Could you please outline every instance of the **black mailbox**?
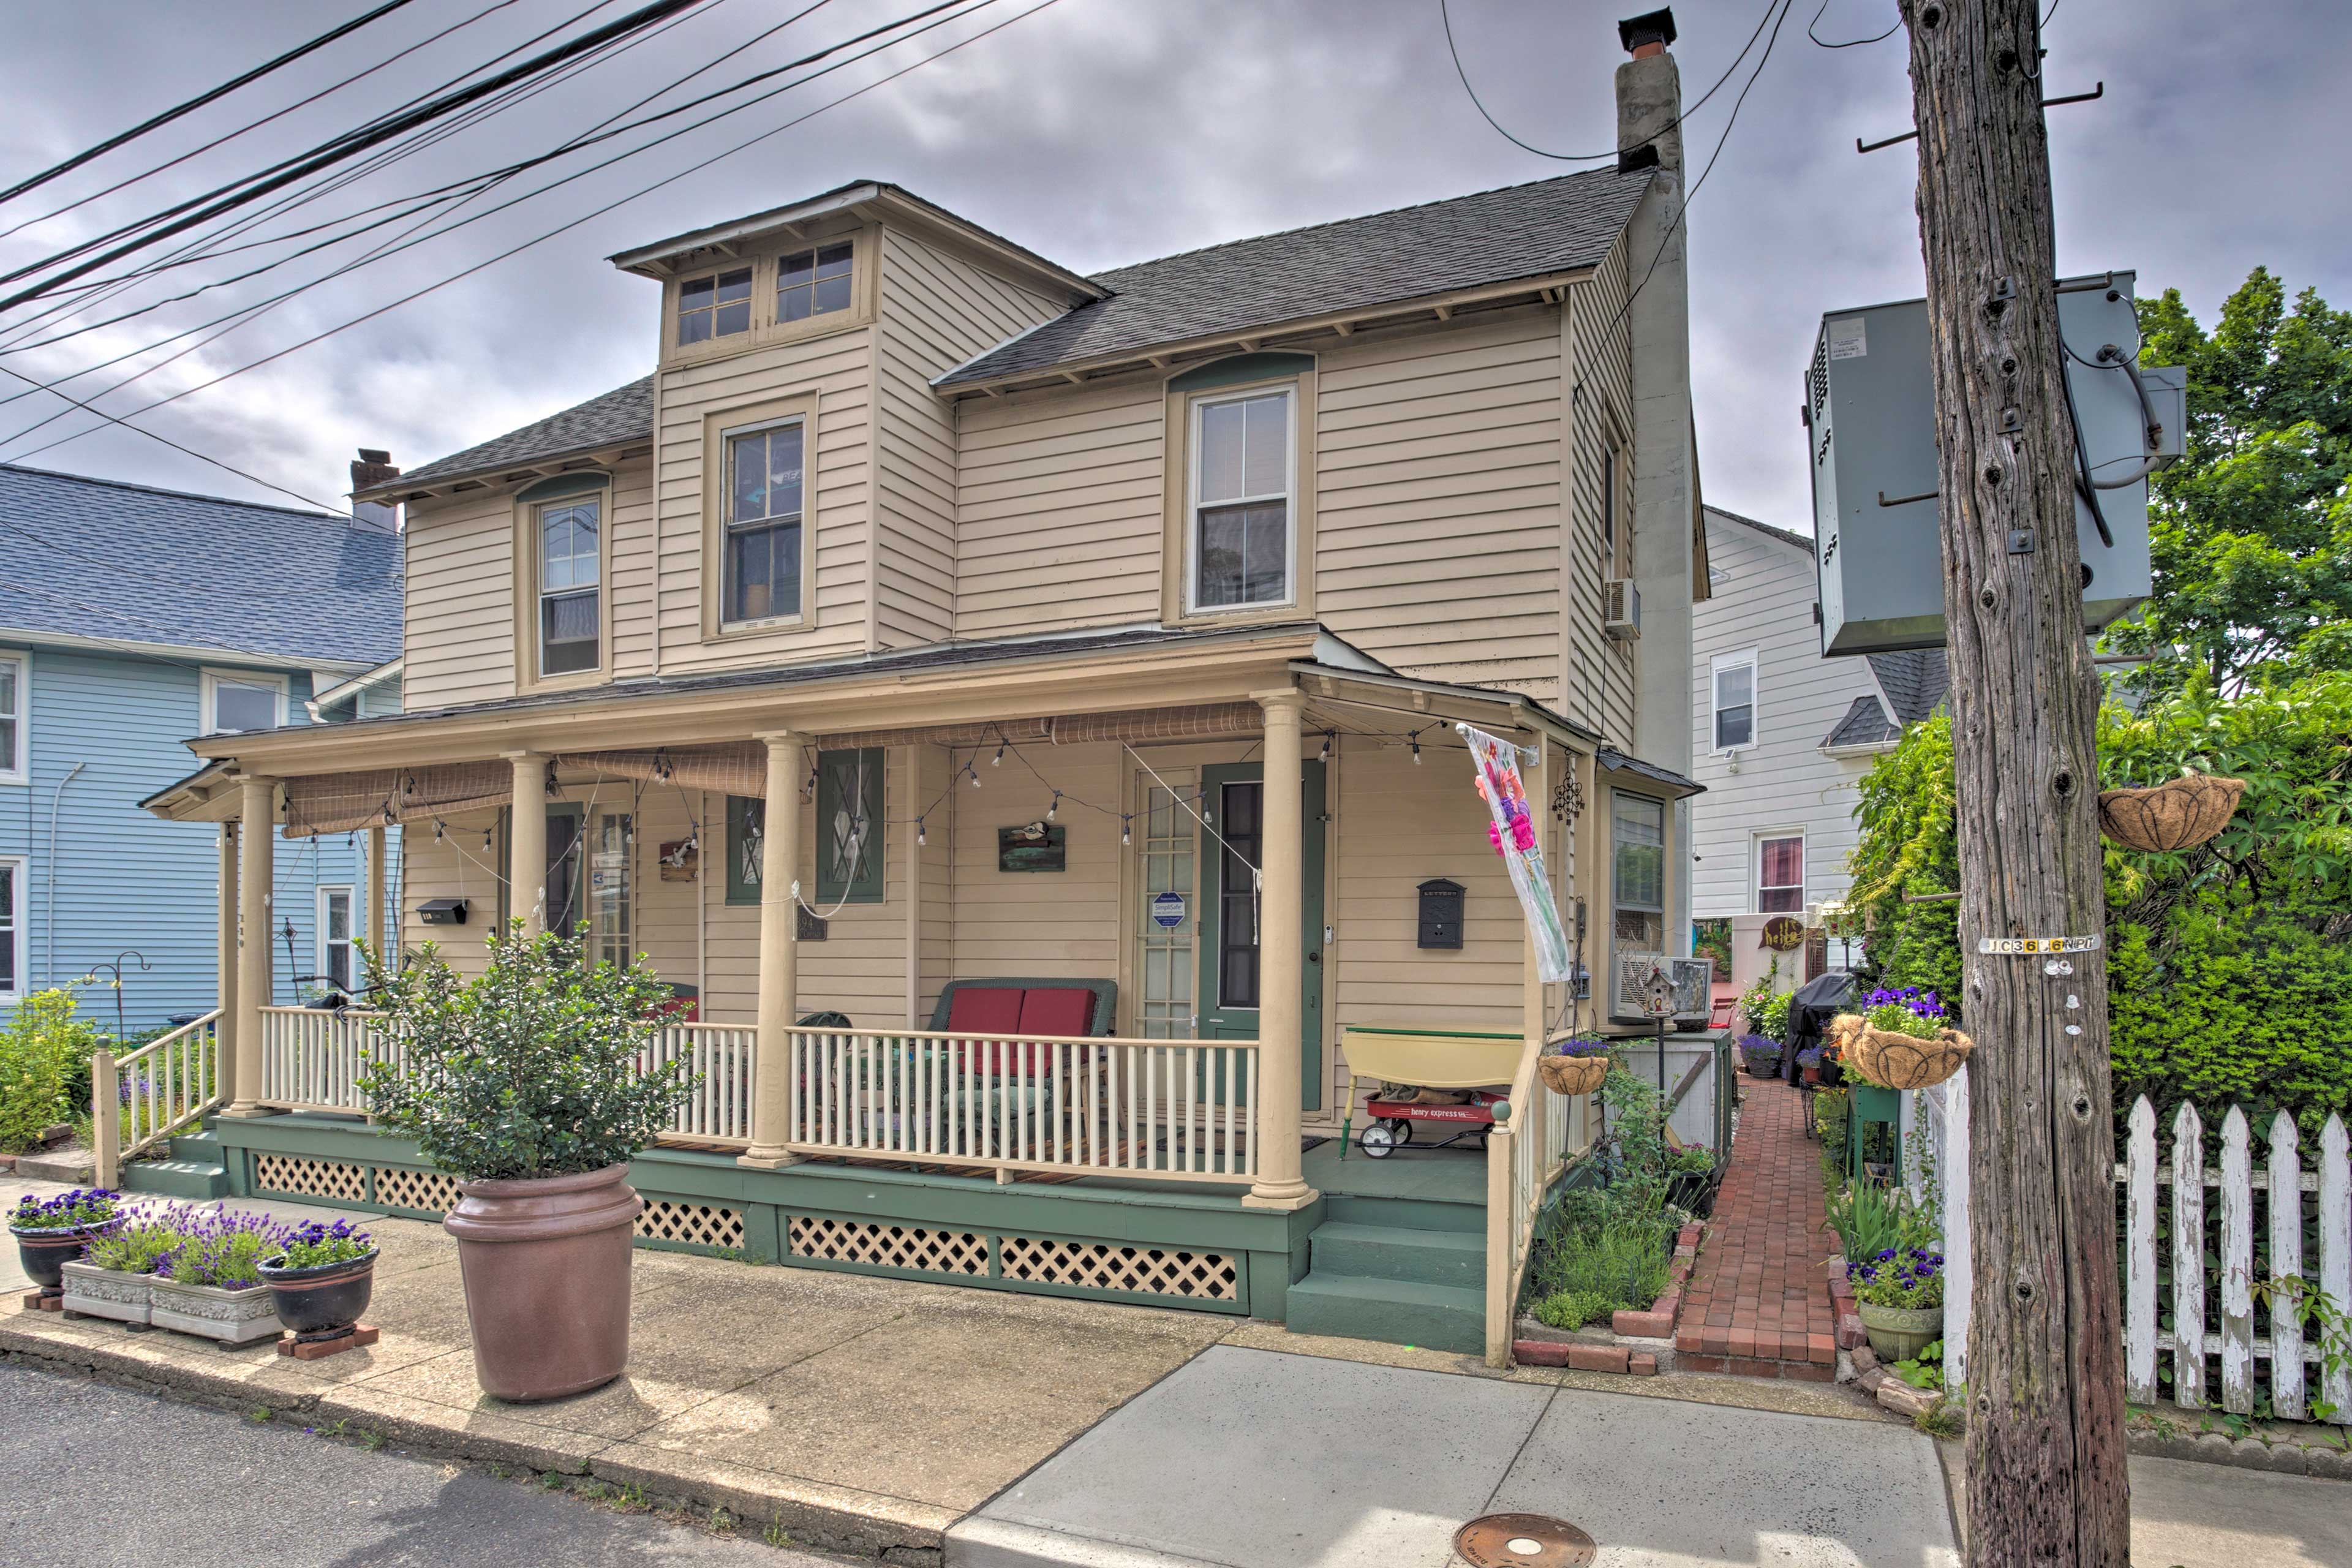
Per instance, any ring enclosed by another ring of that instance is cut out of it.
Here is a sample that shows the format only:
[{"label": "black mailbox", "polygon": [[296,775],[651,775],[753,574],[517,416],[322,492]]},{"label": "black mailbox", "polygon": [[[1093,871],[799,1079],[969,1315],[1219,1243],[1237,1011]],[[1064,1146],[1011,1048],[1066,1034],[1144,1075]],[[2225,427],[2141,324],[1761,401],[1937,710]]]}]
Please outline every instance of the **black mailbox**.
[{"label": "black mailbox", "polygon": [[1460,950],[1463,946],[1463,903],[1465,889],[1462,884],[1444,879],[1433,879],[1418,884],[1418,946],[1423,949]]},{"label": "black mailbox", "polygon": [[462,897],[446,897],[426,900],[420,904],[418,911],[421,921],[426,925],[463,925],[466,921],[468,905],[467,900]]}]

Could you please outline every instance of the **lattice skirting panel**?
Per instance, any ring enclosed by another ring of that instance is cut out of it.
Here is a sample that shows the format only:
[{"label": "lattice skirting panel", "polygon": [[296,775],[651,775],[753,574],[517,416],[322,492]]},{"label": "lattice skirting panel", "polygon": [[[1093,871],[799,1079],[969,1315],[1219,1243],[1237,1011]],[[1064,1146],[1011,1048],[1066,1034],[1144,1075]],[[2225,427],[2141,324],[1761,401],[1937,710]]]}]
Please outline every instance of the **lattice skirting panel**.
[{"label": "lattice skirting panel", "polygon": [[455,1179],[442,1173],[402,1167],[374,1167],[375,1200],[381,1205],[436,1215],[445,1214],[458,1202],[461,1195]]},{"label": "lattice skirting panel", "polygon": [[255,1155],[253,1177],[257,1190],[283,1195],[312,1196],[355,1203],[368,1203],[368,1171],[363,1165],[275,1153],[262,1153]]},{"label": "lattice skirting panel", "polygon": [[1007,1236],[1002,1238],[1000,1272],[1002,1279],[1124,1292],[1221,1301],[1238,1300],[1240,1293],[1239,1268],[1234,1258],[1210,1252]]},{"label": "lattice skirting panel", "polygon": [[667,1199],[648,1199],[636,1225],[636,1235],[641,1238],[721,1248],[741,1248],[744,1239],[744,1223],[740,1210],[730,1207]]},{"label": "lattice skirting panel", "polygon": [[927,1273],[985,1278],[989,1271],[989,1247],[987,1236],[971,1232],[929,1229],[883,1223],[851,1222],[795,1215],[789,1218],[786,1228],[789,1249],[793,1255],[829,1261],[843,1261]]}]

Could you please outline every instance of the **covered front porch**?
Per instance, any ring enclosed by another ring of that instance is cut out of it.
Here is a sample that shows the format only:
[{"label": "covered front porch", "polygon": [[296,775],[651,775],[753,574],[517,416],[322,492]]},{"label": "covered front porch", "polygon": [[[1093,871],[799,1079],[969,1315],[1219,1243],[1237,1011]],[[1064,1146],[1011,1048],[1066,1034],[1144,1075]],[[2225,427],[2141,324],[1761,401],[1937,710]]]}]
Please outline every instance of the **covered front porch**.
[{"label": "covered front porch", "polygon": [[[1309,626],[1032,643],[947,661],[884,657],[824,670],[688,679],[247,738],[153,807],[223,823],[224,931],[267,931],[271,821],[297,835],[404,829],[397,932],[368,933],[387,952],[433,941],[458,969],[478,968],[484,929],[511,918],[578,934],[593,959],[641,955],[681,997],[650,1040],[647,1059],[689,1058],[698,1081],[662,1146],[638,1160],[648,1239],[775,1260],[1285,1317],[1325,1225],[1443,1231],[1449,1321],[1505,1329],[1536,1206],[1586,1134],[1579,1106],[1539,1090],[1533,1056],[1559,1029],[1601,1021],[1536,976],[1529,940],[1454,724],[1465,721],[1517,742],[1563,909],[1576,908],[1579,866],[1605,865],[1611,789],[1674,794],[1574,726],[1517,694],[1404,679]],[[267,1007],[269,948],[247,941],[224,973],[215,1131],[233,1188],[436,1214],[455,1194],[445,1178],[365,1126],[357,1075],[369,1051],[394,1050],[363,1006]],[[1370,1026],[1507,1035],[1510,1111],[1481,1146],[1339,1160],[1349,1100],[1345,1032]]]}]

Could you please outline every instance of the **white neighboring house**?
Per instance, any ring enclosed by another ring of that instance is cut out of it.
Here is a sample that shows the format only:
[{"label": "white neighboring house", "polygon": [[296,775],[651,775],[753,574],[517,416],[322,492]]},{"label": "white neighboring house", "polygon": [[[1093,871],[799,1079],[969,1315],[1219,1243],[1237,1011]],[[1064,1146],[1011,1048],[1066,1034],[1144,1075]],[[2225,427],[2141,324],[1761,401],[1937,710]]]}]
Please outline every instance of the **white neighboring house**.
[{"label": "white neighboring house", "polygon": [[[1824,658],[1816,615],[1817,578],[1811,538],[1710,507],[1704,509],[1713,596],[1693,606],[1694,734],[1692,775],[1706,788],[1692,804],[1693,919],[1734,921],[1733,973],[1717,977],[1743,988],[1769,963],[1756,933],[1771,914],[1794,914],[1816,926],[1821,907],[1842,900],[1848,888],[1847,858],[1856,839],[1855,786],[1877,753],[1891,749],[1906,725],[1929,716],[1943,700],[1948,671],[1943,649]],[[1780,971],[1790,984],[1845,957],[1816,941]]]}]

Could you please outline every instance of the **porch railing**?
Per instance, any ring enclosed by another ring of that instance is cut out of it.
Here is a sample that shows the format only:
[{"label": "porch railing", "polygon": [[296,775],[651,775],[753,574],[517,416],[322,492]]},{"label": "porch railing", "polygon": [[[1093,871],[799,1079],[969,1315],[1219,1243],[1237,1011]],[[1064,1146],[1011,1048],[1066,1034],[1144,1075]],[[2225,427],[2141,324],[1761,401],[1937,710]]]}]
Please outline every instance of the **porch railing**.
[{"label": "porch railing", "polygon": [[756,1030],[749,1026],[678,1023],[666,1025],[656,1031],[646,1062],[648,1068],[684,1058],[697,1082],[688,1100],[673,1114],[667,1140],[725,1146],[749,1146],[751,1135],[752,1089],[756,1062]]},{"label": "porch railing", "polygon": [[1239,1183],[1255,1176],[1256,1042],[1104,1038],[798,1027],[791,1030],[791,1090],[787,1140],[794,1152],[895,1158],[996,1170],[1132,1174],[1156,1180]]},{"label": "porch railing", "polygon": [[1545,1087],[1537,1071],[1537,1050],[1524,1052],[1509,1089],[1509,1116],[1497,1123],[1487,1142],[1487,1223],[1486,1312],[1486,1348],[1488,1363],[1500,1367],[1508,1363],[1517,1301],[1525,1279],[1539,1215],[1548,1194],[1565,1169],[1574,1132],[1575,1101]]},{"label": "porch railing", "polygon": [[215,1010],[120,1058],[102,1048],[92,1057],[93,1153],[97,1184],[110,1190],[119,1184],[122,1163],[143,1152],[196,1121],[219,1102],[218,1010]]}]

